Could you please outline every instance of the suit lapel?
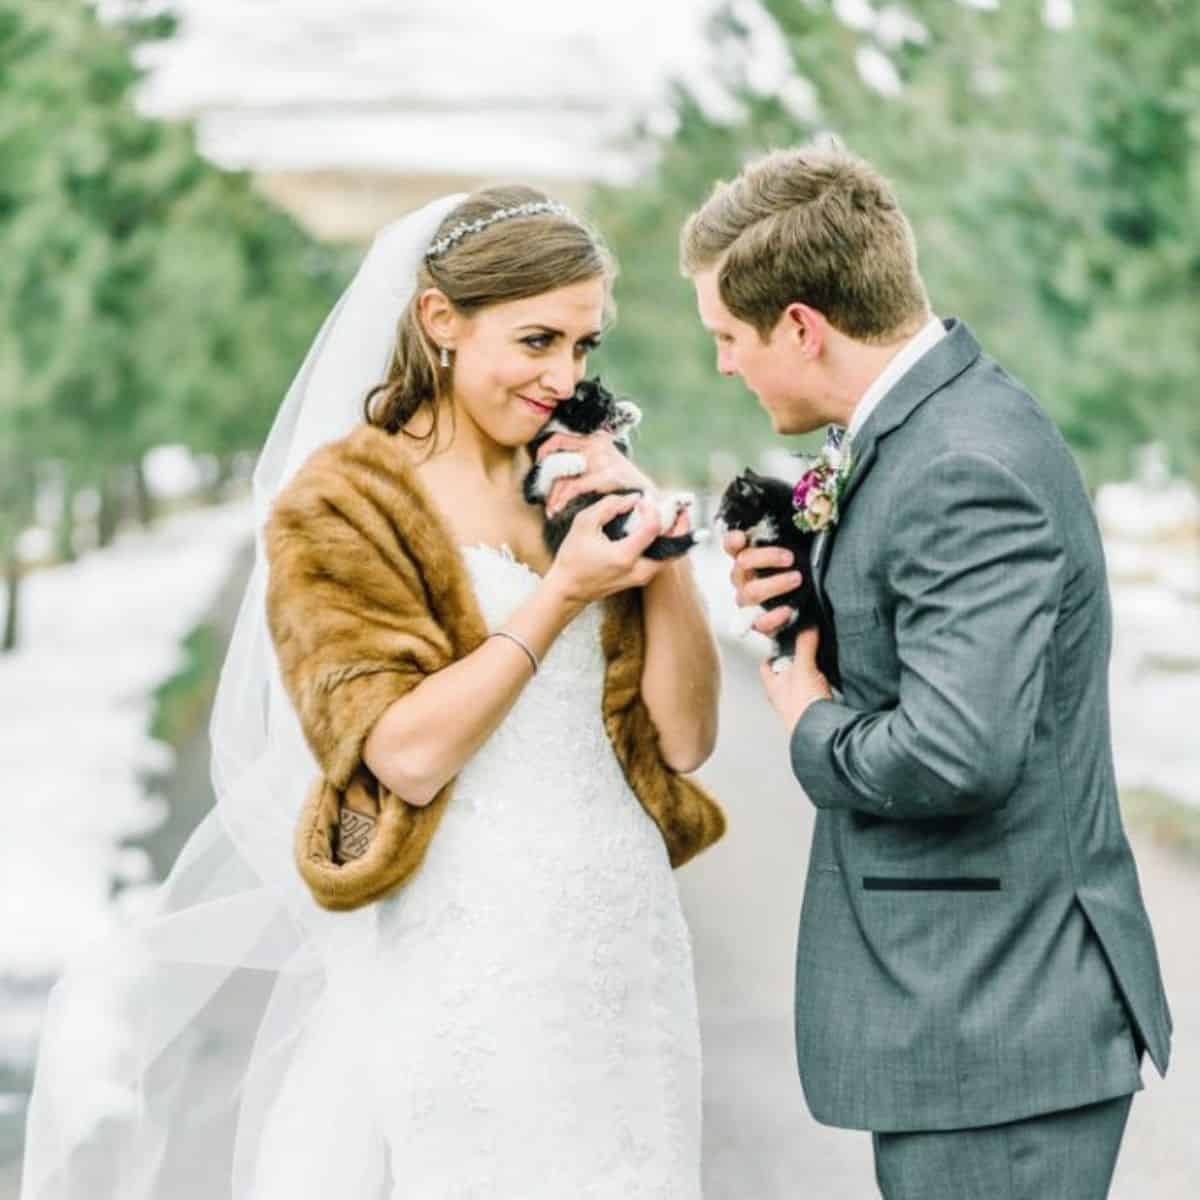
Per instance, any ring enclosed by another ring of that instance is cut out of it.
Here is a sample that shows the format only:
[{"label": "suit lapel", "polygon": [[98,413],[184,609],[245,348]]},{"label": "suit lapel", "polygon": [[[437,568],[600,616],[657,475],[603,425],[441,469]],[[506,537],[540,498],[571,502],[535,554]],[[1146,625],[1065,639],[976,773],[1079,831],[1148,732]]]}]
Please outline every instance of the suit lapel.
[{"label": "suit lapel", "polygon": [[813,581],[821,603],[825,601],[825,579],[837,534],[848,504],[877,459],[879,445],[886,435],[900,426],[929,397],[957,377],[976,360],[981,352],[978,343],[965,324],[953,317],[944,322],[947,335],[915,363],[884,396],[851,442],[852,465],[839,504],[839,521],[828,530],[813,569]]},{"label": "suit lapel", "polygon": [[[854,448],[851,473],[846,482],[839,504],[839,518],[844,509],[851,492],[852,484],[856,487],[859,480],[869,469],[874,460],[876,452],[876,440],[873,436],[869,441],[863,442],[861,450]],[[819,537],[813,564],[814,582],[820,601],[824,601],[824,578],[831,551],[838,532],[840,520],[829,528]]]}]

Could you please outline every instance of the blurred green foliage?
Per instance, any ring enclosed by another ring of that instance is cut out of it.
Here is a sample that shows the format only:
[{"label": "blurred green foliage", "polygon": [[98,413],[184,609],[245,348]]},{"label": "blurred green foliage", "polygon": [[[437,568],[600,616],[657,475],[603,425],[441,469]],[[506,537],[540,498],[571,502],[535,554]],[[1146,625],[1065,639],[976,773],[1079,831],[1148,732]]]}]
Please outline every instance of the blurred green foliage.
[{"label": "blurred green foliage", "polygon": [[[737,103],[729,115],[681,88],[675,96],[677,127],[668,137],[640,131],[636,146],[653,164],[634,188],[599,188],[591,210],[623,263],[617,294],[622,319],[607,342],[600,365],[613,383],[648,402],[643,458],[702,480],[711,446],[749,459],[773,439],[767,419],[740,385],[716,376],[713,349],[698,324],[689,283],[678,278],[676,250],[679,227],[719,178],[730,178],[751,157],[831,130],[891,177],[917,232],[923,270],[936,312],[964,317],[994,356],[1036,394],[1068,437],[1091,484],[1128,475],[1135,445],[1154,436],[1164,441],[1177,469],[1200,480],[1200,423],[1195,396],[1200,365],[1200,7],[1189,0],[1117,0],[1075,5],[1076,19],[1064,28],[1048,25],[1042,0],[1001,0],[990,10],[948,0],[913,0],[887,5],[869,30],[839,22],[829,0],[764,0],[791,64],[793,82],[757,80],[763,45],[744,4],[732,3],[714,18],[710,32],[719,84]],[[857,64],[863,53],[887,56],[902,87],[886,95],[864,83]]]},{"label": "blurred green foliage", "polygon": [[342,284],[346,265],[337,249],[322,247],[252,190],[247,175],[220,170],[198,155],[190,126],[147,118],[134,107],[133,94],[141,76],[133,58],[139,42],[172,34],[171,19],[162,16],[115,25],[101,23],[85,0],[38,4],[0,0],[0,293],[5,319],[0,329],[0,550],[15,588],[14,539],[32,514],[38,480],[50,466],[72,492],[88,485],[101,492],[101,537],[111,533],[121,492],[148,500],[139,472],[143,453],[154,444],[178,441],[227,463],[235,452],[259,447],[291,375]]},{"label": "blurred green foliage", "polygon": [[1162,793],[1143,789],[1127,789],[1121,792],[1121,805],[1126,820],[1132,827],[1149,832],[1160,845],[1168,846],[1194,861],[1200,861],[1200,810],[1193,804]]},{"label": "blurred green foliage", "polygon": [[216,691],[225,645],[219,632],[212,623],[202,622],[188,633],[181,644],[182,661],[177,671],[154,690],[149,732],[151,737],[167,743],[177,750],[203,726]]}]

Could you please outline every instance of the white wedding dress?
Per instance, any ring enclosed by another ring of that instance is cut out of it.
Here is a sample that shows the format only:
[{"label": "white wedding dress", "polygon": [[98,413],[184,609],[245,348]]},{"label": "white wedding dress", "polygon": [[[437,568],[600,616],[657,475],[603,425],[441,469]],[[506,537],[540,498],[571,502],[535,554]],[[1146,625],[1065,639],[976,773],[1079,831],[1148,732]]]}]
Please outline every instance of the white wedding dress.
[{"label": "white wedding dress", "polygon": [[[375,952],[332,977],[315,1020],[309,1023],[263,1133],[254,1200],[610,1200],[700,1200],[700,1048],[690,941],[663,839],[627,784],[602,724],[601,604],[591,604],[563,631],[505,719],[462,771],[426,859],[414,878],[380,904]],[[480,545],[461,548],[489,629],[499,628],[537,585],[539,576],[504,549]],[[346,1178],[372,1180],[363,1195],[345,1193]]]}]

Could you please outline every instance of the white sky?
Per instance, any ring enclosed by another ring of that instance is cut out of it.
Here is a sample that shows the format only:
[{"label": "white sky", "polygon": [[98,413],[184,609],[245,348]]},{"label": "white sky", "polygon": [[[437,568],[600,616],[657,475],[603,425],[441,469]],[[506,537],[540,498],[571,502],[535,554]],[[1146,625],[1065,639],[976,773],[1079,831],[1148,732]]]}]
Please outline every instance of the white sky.
[{"label": "white sky", "polygon": [[[728,112],[702,28],[719,0],[315,0],[98,0],[102,11],[131,5],[170,7],[183,18],[183,34],[146,56],[154,71],[143,93],[152,112],[196,117],[203,151],[222,165],[263,170],[349,169],[487,174],[518,170],[545,177],[624,177],[633,165],[614,145],[638,114],[657,108],[669,77],[685,79],[713,113]],[[926,32],[900,6],[873,0],[831,0],[835,16],[864,37],[855,64],[864,83],[888,97],[903,87],[887,52],[905,40],[923,41]],[[808,118],[814,111],[810,85],[792,75],[790,56],[759,0],[731,0],[739,18],[753,30],[748,82]],[[1072,23],[1074,0],[1041,0],[1046,23],[1060,29]],[[993,9],[999,0],[957,0],[974,8]]]},{"label": "white sky", "polygon": [[197,116],[206,153],[227,165],[275,168],[328,166],[484,170],[519,167],[548,174],[606,174],[613,166],[599,148],[626,127],[633,113],[653,105],[668,75],[697,73],[706,53],[701,29],[714,0],[617,0],[584,4],[561,0],[268,0],[176,0],[185,27],[179,38],[155,50],[144,102],[155,112]]}]

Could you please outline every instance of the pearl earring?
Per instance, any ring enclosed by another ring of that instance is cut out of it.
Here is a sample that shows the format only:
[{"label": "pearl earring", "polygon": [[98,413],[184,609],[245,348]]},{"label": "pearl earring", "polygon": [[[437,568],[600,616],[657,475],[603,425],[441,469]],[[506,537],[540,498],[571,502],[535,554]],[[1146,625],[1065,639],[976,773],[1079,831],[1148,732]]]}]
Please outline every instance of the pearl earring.
[{"label": "pearl earring", "polygon": [[439,359],[441,368],[448,368],[450,365],[450,356],[448,347],[443,344],[440,348],[440,357]]}]

